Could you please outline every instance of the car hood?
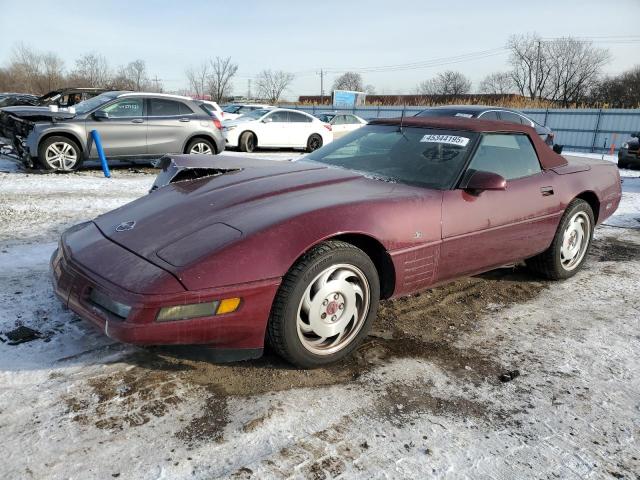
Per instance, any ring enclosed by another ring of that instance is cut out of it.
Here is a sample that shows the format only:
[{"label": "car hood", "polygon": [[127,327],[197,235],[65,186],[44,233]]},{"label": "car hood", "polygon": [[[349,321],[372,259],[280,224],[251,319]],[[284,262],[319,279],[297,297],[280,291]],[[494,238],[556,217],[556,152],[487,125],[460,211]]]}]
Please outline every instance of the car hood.
[{"label": "car hood", "polygon": [[49,107],[35,106],[14,106],[12,107],[6,107],[2,109],[2,111],[17,117],[23,118],[32,121],[41,121],[64,120],[74,118],[77,114],[63,110],[59,110],[56,112],[50,110]]},{"label": "car hood", "polygon": [[399,190],[415,190],[410,187],[367,178],[360,174],[311,162],[284,162],[247,159],[218,155],[209,166],[213,175],[170,183],[131,203],[98,217],[95,222],[104,235],[125,248],[163,267],[168,263],[177,267],[189,263],[188,259],[198,257],[196,253],[180,253],[180,245],[204,245],[208,252],[223,248],[227,244],[260,231],[272,225],[287,221],[314,210],[337,207],[341,205],[379,199],[387,199]]}]

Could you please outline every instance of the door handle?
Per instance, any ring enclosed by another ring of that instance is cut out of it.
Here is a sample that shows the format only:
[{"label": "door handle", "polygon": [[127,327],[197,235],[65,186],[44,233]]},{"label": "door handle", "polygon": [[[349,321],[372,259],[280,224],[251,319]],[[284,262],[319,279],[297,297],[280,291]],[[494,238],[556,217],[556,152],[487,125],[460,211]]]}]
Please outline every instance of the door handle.
[{"label": "door handle", "polygon": [[190,119],[188,118],[182,118],[178,120],[181,122],[190,122]]},{"label": "door handle", "polygon": [[136,118],[131,121],[131,123],[143,123],[144,121],[144,119]]},{"label": "door handle", "polygon": [[540,188],[541,194],[544,196],[550,196],[554,194],[554,191],[552,186],[546,186]]}]

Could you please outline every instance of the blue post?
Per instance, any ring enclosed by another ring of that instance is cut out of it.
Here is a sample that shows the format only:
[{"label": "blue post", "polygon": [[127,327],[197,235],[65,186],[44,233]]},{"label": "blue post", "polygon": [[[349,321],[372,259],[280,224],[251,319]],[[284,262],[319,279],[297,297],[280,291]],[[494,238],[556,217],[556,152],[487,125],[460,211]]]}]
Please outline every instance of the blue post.
[{"label": "blue post", "polygon": [[96,147],[100,160],[102,169],[106,178],[110,178],[111,176],[106,157],[104,153],[101,141],[100,136],[97,130],[93,130],[90,132]]}]

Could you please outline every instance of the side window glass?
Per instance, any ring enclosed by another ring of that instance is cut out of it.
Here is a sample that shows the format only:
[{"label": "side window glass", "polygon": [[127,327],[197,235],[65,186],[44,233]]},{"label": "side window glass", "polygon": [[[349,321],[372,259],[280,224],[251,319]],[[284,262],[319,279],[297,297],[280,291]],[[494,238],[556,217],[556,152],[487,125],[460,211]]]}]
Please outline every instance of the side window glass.
[{"label": "side window glass", "polygon": [[500,115],[501,120],[513,123],[519,124],[523,123],[521,122],[521,118],[519,115],[509,112],[502,111],[501,110]]},{"label": "side window glass", "polygon": [[500,120],[496,111],[488,111],[490,112],[485,112],[481,114],[478,118],[484,120]]},{"label": "side window glass", "polygon": [[118,118],[139,117],[143,115],[143,99],[139,98],[131,98],[127,97],[102,109],[109,114],[110,118]]},{"label": "side window glass", "polygon": [[189,115],[195,113],[189,106],[185,104],[180,102],[179,105],[179,111],[180,115]]},{"label": "side window glass", "polygon": [[273,122],[286,122],[288,121],[288,117],[287,112],[283,111],[275,111],[277,112],[273,112],[270,116],[271,117]]},{"label": "side window glass", "polygon": [[175,101],[163,99],[152,98],[150,101],[150,116],[175,116],[180,115],[180,103]]},{"label": "side window glass", "polygon": [[503,176],[507,181],[536,174],[542,170],[534,148],[527,135],[519,134],[485,134],[468,168],[468,175],[474,171],[489,171]]},{"label": "side window glass", "polygon": [[304,123],[309,122],[312,120],[310,118],[305,115],[299,113],[293,112],[288,112],[289,114],[289,121],[291,122],[300,123]]},{"label": "side window glass", "polygon": [[335,125],[343,125],[348,123],[346,120],[346,116],[342,115],[337,115],[333,123]]}]

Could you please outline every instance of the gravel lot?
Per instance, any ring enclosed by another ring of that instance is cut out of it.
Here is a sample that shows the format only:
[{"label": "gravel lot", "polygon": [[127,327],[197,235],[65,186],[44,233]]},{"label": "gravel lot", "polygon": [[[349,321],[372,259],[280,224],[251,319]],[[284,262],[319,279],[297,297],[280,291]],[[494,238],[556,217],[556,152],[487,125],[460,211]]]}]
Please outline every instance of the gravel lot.
[{"label": "gravel lot", "polygon": [[[411,297],[384,302],[372,335],[351,359],[333,367],[311,371],[298,371],[267,352],[261,360],[217,365],[195,354],[188,358],[160,349],[142,349],[115,343],[62,308],[51,292],[47,263],[62,230],[146,194],[156,171],[140,166],[113,168],[113,179],[104,179],[96,168],[69,175],[26,174],[5,157],[0,159],[0,332],[23,324],[41,332],[42,338],[16,346],[0,342],[0,436],[4,439],[0,467],[0,478],[74,479],[347,478],[640,478],[640,297],[640,179],[637,171],[623,171],[625,192],[619,213],[598,229],[587,267],[575,277],[559,284],[538,280],[521,268],[500,270],[469,278]],[[267,152],[255,156],[282,159],[299,156],[296,152]],[[499,376],[516,369],[520,375],[503,384]]]}]

